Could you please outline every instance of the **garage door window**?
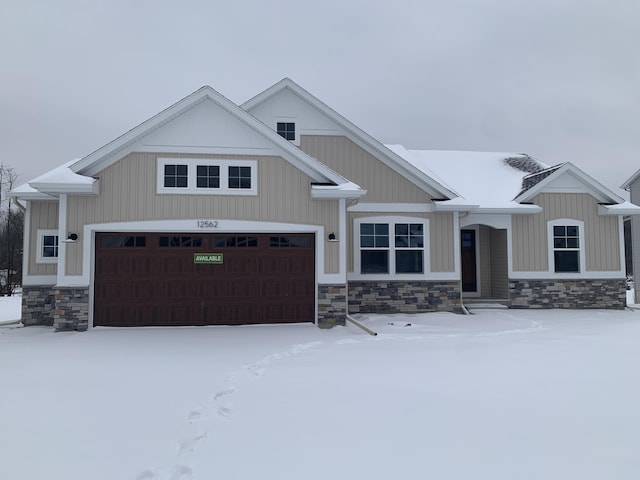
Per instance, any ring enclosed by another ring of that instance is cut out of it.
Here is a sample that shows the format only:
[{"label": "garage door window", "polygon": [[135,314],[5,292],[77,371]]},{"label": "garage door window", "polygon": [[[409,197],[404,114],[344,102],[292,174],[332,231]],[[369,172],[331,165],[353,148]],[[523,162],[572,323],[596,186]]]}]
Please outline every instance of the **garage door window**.
[{"label": "garage door window", "polygon": [[311,248],[311,239],[308,237],[284,236],[271,236],[269,246],[272,247],[283,247],[306,248]]},{"label": "garage door window", "polygon": [[101,246],[104,248],[111,248],[134,247],[146,247],[146,237],[142,236],[111,235],[101,236]]},{"label": "garage door window", "polygon": [[258,241],[257,237],[251,236],[230,236],[226,237],[216,237],[216,247],[258,247]]},{"label": "garage door window", "polygon": [[160,247],[198,247],[202,246],[202,237],[182,236],[160,236],[158,241]]}]

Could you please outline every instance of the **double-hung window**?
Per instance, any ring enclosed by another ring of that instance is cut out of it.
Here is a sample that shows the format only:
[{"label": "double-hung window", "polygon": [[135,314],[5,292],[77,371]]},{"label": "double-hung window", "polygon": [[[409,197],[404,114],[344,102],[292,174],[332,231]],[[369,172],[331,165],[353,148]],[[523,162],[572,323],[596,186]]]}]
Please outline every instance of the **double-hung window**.
[{"label": "double-hung window", "polygon": [[579,244],[579,229],[577,225],[555,225],[553,229],[554,268],[554,272],[579,272],[579,255],[580,251]]},{"label": "double-hung window", "polygon": [[364,275],[373,274],[393,275],[410,274],[423,274],[425,270],[425,243],[426,221],[420,221],[388,221],[382,222],[378,220],[370,222],[363,220],[359,224],[359,273]]},{"label": "double-hung window", "polygon": [[38,230],[37,235],[37,249],[36,262],[39,263],[56,263],[57,261],[59,250],[59,241],[58,230]]},{"label": "double-hung window", "polygon": [[549,248],[549,268],[551,272],[562,274],[577,274],[585,271],[584,261],[584,224],[582,221],[570,219],[559,219],[548,222]]}]

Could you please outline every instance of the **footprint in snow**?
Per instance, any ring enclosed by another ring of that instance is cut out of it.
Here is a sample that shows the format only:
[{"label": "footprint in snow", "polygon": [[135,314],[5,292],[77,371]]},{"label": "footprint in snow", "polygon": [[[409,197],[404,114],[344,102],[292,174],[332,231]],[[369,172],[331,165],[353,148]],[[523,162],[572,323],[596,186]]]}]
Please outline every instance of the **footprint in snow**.
[{"label": "footprint in snow", "polygon": [[232,415],[232,411],[231,408],[223,406],[224,407],[220,407],[217,412],[219,416],[225,417],[229,417]]},{"label": "footprint in snow", "polygon": [[136,480],[152,480],[156,478],[155,472],[149,469],[145,469],[136,476]]},{"label": "footprint in snow", "polygon": [[206,437],[206,433],[201,434],[185,440],[180,444],[178,453],[181,454],[193,451],[199,442]]},{"label": "footprint in snow", "polygon": [[232,387],[219,391],[214,395],[213,400],[217,400],[225,396],[232,395],[235,391],[235,387]]},{"label": "footprint in snow", "polygon": [[192,410],[188,415],[188,419],[189,423],[193,423],[200,420],[202,414],[200,409],[196,409],[198,410]]},{"label": "footprint in snow", "polygon": [[189,467],[185,465],[178,465],[175,469],[173,474],[169,480],[186,480],[192,477],[193,470]]}]

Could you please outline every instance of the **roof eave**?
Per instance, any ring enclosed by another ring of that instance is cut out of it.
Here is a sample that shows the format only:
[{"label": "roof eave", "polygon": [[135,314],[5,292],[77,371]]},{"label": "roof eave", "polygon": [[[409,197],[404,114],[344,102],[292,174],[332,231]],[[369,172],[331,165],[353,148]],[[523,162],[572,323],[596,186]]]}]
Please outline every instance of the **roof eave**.
[{"label": "roof eave", "polygon": [[358,199],[367,194],[367,190],[357,189],[342,189],[338,187],[312,186],[311,191],[311,199]]},{"label": "roof eave", "polygon": [[637,206],[628,202],[623,203],[625,204],[605,205],[598,205],[598,215],[608,216],[625,215],[640,215],[640,206]]},{"label": "roof eave", "polygon": [[92,183],[84,183],[80,184],[72,183],[59,183],[37,182],[32,182],[28,185],[39,192],[52,195],[65,194],[88,195],[99,195],[99,179],[93,179]]}]

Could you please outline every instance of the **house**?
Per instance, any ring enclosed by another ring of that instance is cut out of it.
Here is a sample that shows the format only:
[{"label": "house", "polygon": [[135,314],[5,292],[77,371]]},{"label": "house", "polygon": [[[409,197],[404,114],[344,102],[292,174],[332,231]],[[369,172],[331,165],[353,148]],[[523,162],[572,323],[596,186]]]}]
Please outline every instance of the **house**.
[{"label": "house", "polygon": [[524,154],[416,151],[397,145],[384,145],[295,83],[286,78],[238,106],[207,85],[90,154],[51,171],[15,189],[11,194],[26,205],[24,252],[23,323],[54,325],[57,330],[83,330],[93,326],[133,326],[313,322],[322,328],[344,323],[348,313],[445,311],[464,312],[468,299],[496,299],[516,308],[621,308],[625,306],[623,216],[640,211],[572,164],[548,166]]},{"label": "house", "polygon": [[[635,288],[635,302],[636,304],[640,303],[640,287],[638,287],[638,279],[640,276],[640,217],[632,216],[631,219],[631,262]],[[640,204],[640,170],[638,170],[620,187],[623,189],[629,191],[631,202],[636,205]]]}]

